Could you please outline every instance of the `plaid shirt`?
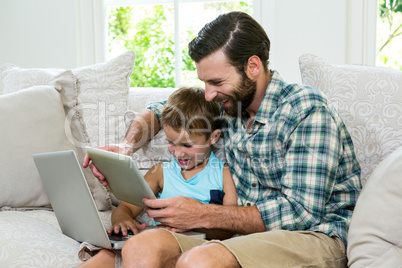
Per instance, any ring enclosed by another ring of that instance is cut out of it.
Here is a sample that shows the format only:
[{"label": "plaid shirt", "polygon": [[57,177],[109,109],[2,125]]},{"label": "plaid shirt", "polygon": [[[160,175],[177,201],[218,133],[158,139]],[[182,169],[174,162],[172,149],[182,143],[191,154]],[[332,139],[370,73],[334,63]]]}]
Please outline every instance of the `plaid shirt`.
[{"label": "plaid shirt", "polygon": [[[361,186],[360,177],[360,166],[355,155],[351,138],[341,118],[323,93],[310,87],[285,83],[277,72],[273,71],[266,93],[250,129],[245,126],[248,116],[246,112],[242,118],[230,118],[223,115],[225,123],[223,129],[226,157],[237,189],[239,206],[257,206],[268,231],[274,229],[319,231],[331,236],[337,236],[346,244],[347,230]],[[163,103],[153,103],[148,108],[152,109],[159,119]]]}]

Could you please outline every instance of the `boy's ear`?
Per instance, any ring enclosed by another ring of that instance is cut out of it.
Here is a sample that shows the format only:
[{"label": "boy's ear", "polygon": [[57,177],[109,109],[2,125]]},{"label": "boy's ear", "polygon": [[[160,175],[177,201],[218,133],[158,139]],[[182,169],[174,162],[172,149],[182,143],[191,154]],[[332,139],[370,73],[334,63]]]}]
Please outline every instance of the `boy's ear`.
[{"label": "boy's ear", "polygon": [[213,131],[210,136],[211,144],[215,144],[219,139],[221,134],[221,130],[217,129]]}]

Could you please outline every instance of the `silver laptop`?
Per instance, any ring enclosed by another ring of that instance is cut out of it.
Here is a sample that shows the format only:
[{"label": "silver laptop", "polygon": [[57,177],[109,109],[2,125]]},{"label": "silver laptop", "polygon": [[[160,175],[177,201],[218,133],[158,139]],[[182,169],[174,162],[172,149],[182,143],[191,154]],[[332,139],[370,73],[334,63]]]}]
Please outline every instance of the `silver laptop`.
[{"label": "silver laptop", "polygon": [[62,231],[66,235],[80,242],[86,242],[101,247],[110,249],[113,248],[120,249],[124,243],[131,235],[124,237],[117,235],[109,235],[106,230],[103,224],[78,160],[74,151],[61,151],[59,152],[53,152],[37,154],[33,156],[35,163],[52,206]]}]

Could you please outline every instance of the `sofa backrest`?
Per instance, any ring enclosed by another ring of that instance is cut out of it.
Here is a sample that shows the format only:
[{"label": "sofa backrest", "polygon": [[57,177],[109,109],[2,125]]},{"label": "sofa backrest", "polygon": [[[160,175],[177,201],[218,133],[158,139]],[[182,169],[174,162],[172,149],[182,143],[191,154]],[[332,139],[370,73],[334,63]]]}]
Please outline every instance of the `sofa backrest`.
[{"label": "sofa backrest", "polygon": [[356,154],[362,169],[362,184],[366,182],[376,166],[386,157],[402,145],[402,71],[381,67],[354,65],[341,65],[333,64],[317,56],[309,54],[303,54],[299,60],[300,70],[303,84],[322,90],[334,104],[346,125],[352,137]]}]

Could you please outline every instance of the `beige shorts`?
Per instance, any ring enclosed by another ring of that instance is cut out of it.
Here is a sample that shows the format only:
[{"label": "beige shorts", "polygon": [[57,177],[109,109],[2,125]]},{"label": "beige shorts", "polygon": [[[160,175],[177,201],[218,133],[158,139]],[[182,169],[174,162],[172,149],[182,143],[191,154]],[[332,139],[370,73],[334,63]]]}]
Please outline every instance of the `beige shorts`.
[{"label": "beige shorts", "polygon": [[207,241],[203,239],[191,237],[175,233],[172,233],[178,241],[182,252],[189,250],[194,247],[207,243],[219,243],[226,247],[236,258],[239,263],[242,267],[341,267],[347,267],[346,251],[343,242],[337,237],[332,238],[320,232],[275,230],[271,231],[236,237],[222,241],[213,240]]}]

